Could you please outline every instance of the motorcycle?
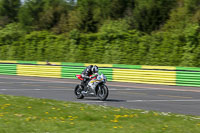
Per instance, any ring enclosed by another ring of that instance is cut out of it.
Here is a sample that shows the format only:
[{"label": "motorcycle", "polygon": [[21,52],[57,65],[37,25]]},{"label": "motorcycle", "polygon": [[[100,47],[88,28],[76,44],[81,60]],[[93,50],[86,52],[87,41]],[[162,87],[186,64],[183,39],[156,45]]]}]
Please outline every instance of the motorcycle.
[{"label": "motorcycle", "polygon": [[[99,99],[99,100],[103,101],[107,99],[109,92],[108,88],[105,84],[107,81],[107,79],[105,75],[103,74],[99,75],[97,75],[97,77],[92,78],[89,82],[85,90],[84,91],[84,86],[80,84],[76,85],[75,89],[74,90],[75,95],[77,99],[83,99],[85,97],[98,97]],[[80,75],[76,75],[76,76],[79,80],[83,80],[82,76]]]}]

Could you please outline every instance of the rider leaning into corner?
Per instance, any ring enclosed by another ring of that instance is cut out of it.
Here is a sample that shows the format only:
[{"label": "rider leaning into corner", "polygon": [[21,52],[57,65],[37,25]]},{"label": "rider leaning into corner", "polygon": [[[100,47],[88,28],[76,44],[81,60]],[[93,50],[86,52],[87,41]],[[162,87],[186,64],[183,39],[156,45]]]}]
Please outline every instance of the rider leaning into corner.
[{"label": "rider leaning into corner", "polygon": [[[89,65],[89,66],[85,68],[81,75],[83,79],[81,83],[81,85],[85,86],[84,87],[84,91],[85,89],[86,91],[87,85],[91,79],[97,76],[98,74],[98,67],[96,65],[92,66],[94,65]],[[94,76],[91,76],[92,75]]]}]

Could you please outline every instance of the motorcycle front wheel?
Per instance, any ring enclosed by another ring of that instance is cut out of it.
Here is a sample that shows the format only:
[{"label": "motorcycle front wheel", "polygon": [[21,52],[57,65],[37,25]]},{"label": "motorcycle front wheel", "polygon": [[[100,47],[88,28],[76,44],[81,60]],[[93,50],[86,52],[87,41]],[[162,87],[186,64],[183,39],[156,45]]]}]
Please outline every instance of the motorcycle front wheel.
[{"label": "motorcycle front wheel", "polygon": [[101,101],[105,101],[107,98],[109,93],[108,88],[106,85],[100,85],[98,86],[97,95]]},{"label": "motorcycle front wheel", "polygon": [[84,97],[82,93],[81,92],[83,91],[83,87],[81,85],[77,85],[74,90],[75,95],[77,99],[83,99]]}]

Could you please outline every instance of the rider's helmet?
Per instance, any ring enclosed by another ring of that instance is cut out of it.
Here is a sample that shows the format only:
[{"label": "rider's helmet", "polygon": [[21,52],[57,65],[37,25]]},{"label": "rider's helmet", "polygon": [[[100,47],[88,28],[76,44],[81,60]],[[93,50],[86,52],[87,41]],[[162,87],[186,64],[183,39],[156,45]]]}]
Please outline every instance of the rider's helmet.
[{"label": "rider's helmet", "polygon": [[95,64],[92,68],[92,72],[94,73],[98,73],[98,68]]}]

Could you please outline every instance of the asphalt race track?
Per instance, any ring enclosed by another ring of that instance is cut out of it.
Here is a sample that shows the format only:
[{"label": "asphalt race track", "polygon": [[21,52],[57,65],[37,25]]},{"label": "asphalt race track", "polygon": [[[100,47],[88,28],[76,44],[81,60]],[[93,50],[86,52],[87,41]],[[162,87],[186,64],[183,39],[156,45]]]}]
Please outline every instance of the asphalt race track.
[{"label": "asphalt race track", "polygon": [[6,94],[18,96],[26,96],[31,97],[52,99],[68,101],[78,102],[90,104],[95,104],[107,106],[122,107],[136,109],[152,110],[156,111],[165,112],[169,112],[181,114],[197,115],[200,116],[200,88],[196,87],[186,87],[172,86],[156,85],[138,84],[130,83],[108,82],[107,85],[109,89],[109,95],[107,101],[99,101],[96,97],[86,98],[82,100],[74,98],[74,89],[75,85],[79,83],[79,80],[67,79],[46,78],[36,77],[11,76],[4,75],[0,75],[0,94]]}]

